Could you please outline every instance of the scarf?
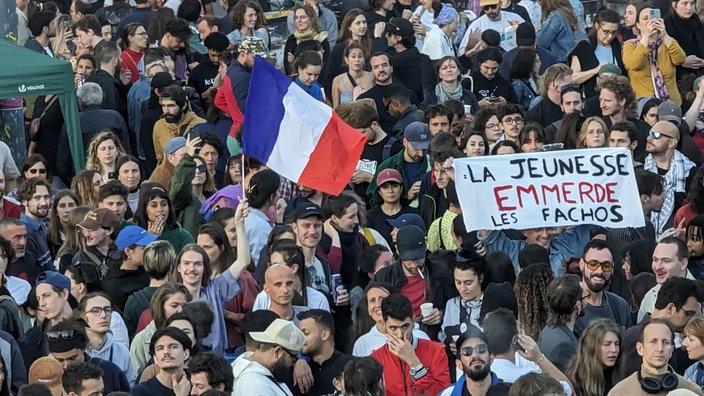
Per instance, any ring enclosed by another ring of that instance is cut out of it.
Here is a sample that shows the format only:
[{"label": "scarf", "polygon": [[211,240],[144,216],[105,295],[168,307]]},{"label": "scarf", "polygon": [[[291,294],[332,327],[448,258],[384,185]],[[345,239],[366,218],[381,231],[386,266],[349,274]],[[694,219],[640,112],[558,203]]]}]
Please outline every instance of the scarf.
[{"label": "scarf", "polygon": [[[648,44],[648,59],[651,70],[651,76],[653,83],[655,97],[656,97],[664,101],[669,99],[669,94],[662,75],[658,66],[657,55],[662,42],[661,37],[657,41]],[[630,41],[637,46],[639,42],[638,38]]]},{"label": "scarf", "polygon": [[[658,212],[651,212],[651,221],[655,228],[656,235],[660,235],[663,231],[674,210],[675,193],[684,193],[686,188],[686,180],[689,173],[695,164],[678,151],[675,151],[668,171],[663,177],[663,186],[665,193],[665,197],[662,209]],[[658,174],[657,166],[652,155],[648,155],[644,162],[644,170]]]},{"label": "scarf", "polygon": [[681,19],[674,11],[666,18],[667,29],[670,34],[675,37],[678,43],[685,52],[687,54],[696,54],[704,51],[704,43],[698,41],[697,33],[701,33],[702,25],[696,14],[688,19]]},{"label": "scarf", "polygon": [[443,103],[449,100],[457,100],[462,102],[461,97],[462,99],[463,90],[462,85],[458,83],[455,89],[451,91],[441,82],[436,85],[435,89],[435,93],[439,103]]},{"label": "scarf", "polygon": [[309,40],[314,40],[322,43],[323,41],[327,39],[328,34],[327,31],[317,32],[311,28],[311,29],[302,32],[296,31],[292,34],[296,39],[297,45],[304,41]]}]

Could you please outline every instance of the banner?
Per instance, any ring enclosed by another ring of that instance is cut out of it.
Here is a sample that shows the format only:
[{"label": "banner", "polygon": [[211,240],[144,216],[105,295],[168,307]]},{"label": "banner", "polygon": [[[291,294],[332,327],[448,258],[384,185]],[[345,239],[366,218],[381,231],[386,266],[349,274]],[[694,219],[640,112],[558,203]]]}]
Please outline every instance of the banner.
[{"label": "banner", "polygon": [[630,152],[623,148],[570,150],[454,159],[456,187],[467,230],[491,229],[525,229],[586,224],[597,224],[601,226],[617,228],[645,226]]}]

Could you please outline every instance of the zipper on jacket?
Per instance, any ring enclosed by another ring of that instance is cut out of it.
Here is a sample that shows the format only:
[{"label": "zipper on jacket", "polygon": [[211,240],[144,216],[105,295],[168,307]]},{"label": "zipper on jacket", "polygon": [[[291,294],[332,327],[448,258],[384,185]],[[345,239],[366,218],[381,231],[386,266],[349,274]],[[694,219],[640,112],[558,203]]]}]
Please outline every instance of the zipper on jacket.
[{"label": "zipper on jacket", "polygon": [[399,357],[399,360],[401,368],[401,372],[403,379],[404,391],[404,395],[408,396],[408,392],[406,378],[404,367],[404,363]]}]

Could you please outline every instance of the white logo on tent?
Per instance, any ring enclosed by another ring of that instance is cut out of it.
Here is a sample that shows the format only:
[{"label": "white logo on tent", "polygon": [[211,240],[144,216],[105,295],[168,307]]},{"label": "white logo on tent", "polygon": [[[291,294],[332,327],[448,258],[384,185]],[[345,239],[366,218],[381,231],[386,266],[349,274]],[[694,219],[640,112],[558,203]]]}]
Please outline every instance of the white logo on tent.
[{"label": "white logo on tent", "polygon": [[27,86],[23,84],[18,87],[18,91],[22,93],[30,91],[38,90],[42,90],[45,89],[45,85],[43,84],[31,86]]},{"label": "white logo on tent", "polygon": [[24,84],[18,87],[19,92],[26,92],[27,90],[26,86]]}]

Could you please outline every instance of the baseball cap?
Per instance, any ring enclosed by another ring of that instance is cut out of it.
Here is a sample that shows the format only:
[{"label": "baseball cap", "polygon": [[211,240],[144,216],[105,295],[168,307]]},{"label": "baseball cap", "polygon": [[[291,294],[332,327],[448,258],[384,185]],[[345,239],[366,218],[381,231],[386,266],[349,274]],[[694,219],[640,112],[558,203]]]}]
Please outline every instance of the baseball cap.
[{"label": "baseball cap", "polygon": [[316,216],[320,218],[324,218],[321,208],[316,204],[309,202],[303,202],[296,207],[293,214],[295,219],[298,220],[306,218],[312,216]]},{"label": "baseball cap", "polygon": [[390,182],[395,182],[399,184],[404,184],[400,173],[396,169],[388,168],[381,171],[377,176],[377,188],[384,184]]},{"label": "baseball cap", "polygon": [[41,284],[48,284],[63,290],[64,289],[71,290],[71,283],[69,278],[62,274],[58,272],[54,271],[44,271],[38,275],[35,283],[35,287]]},{"label": "baseball cap", "polygon": [[535,28],[532,24],[527,22],[522,22],[516,29],[516,42],[517,46],[532,46],[535,44],[536,36]]},{"label": "baseball cap", "polygon": [[48,357],[41,357],[32,363],[28,373],[29,379],[29,383],[39,383],[45,385],[51,392],[52,396],[61,396],[63,391],[62,381],[63,369],[62,365],[56,359]]},{"label": "baseball cap", "polygon": [[178,136],[170,139],[167,143],[165,147],[165,151],[166,155],[168,155],[172,154],[181,148],[186,146],[187,141],[184,137]]},{"label": "baseball cap", "polygon": [[78,226],[83,229],[94,230],[98,229],[102,227],[109,228],[118,228],[120,220],[116,214],[113,211],[106,208],[96,208],[87,213],[84,219]]},{"label": "baseball cap", "polygon": [[124,251],[125,248],[135,245],[140,246],[145,246],[157,239],[158,235],[150,234],[144,229],[138,226],[132,225],[124,228],[120,231],[116,239],[116,244],[119,251]]},{"label": "baseball cap", "polygon": [[397,236],[397,247],[401,260],[414,260],[424,258],[426,254],[426,239],[424,230],[414,225],[410,225],[399,229]]},{"label": "baseball cap", "polygon": [[167,72],[159,72],[152,77],[151,84],[152,88],[162,89],[173,84],[174,82],[173,77]]},{"label": "baseball cap", "polygon": [[682,116],[682,111],[681,107],[672,101],[667,100],[658,105],[657,112],[660,121],[670,121],[675,122],[678,126],[681,122]]},{"label": "baseball cap", "polygon": [[278,345],[292,352],[299,352],[305,341],[305,336],[292,322],[281,319],[276,319],[262,332],[250,332],[249,335],[253,340],[263,343]]},{"label": "baseball cap", "polygon": [[428,125],[422,122],[416,121],[409,124],[406,128],[404,132],[404,138],[409,141],[412,146],[415,150],[428,150],[429,142],[431,138],[431,134]]},{"label": "baseball cap", "polygon": [[400,229],[406,226],[413,225],[425,230],[426,228],[425,224],[423,220],[419,215],[411,213],[406,213],[394,219],[387,219],[387,223],[394,228]]},{"label": "baseball cap", "polygon": [[269,54],[266,49],[264,42],[259,38],[252,36],[245,36],[242,40],[238,47],[238,51],[247,54],[258,55],[262,57],[269,57]]},{"label": "baseball cap", "polygon": [[400,17],[394,17],[386,24],[384,32],[386,34],[395,34],[404,37],[408,37],[413,35],[414,31],[413,26],[410,21]]},{"label": "baseball cap", "polygon": [[500,2],[500,0],[480,0],[480,7],[482,7],[490,5],[498,5]]}]

